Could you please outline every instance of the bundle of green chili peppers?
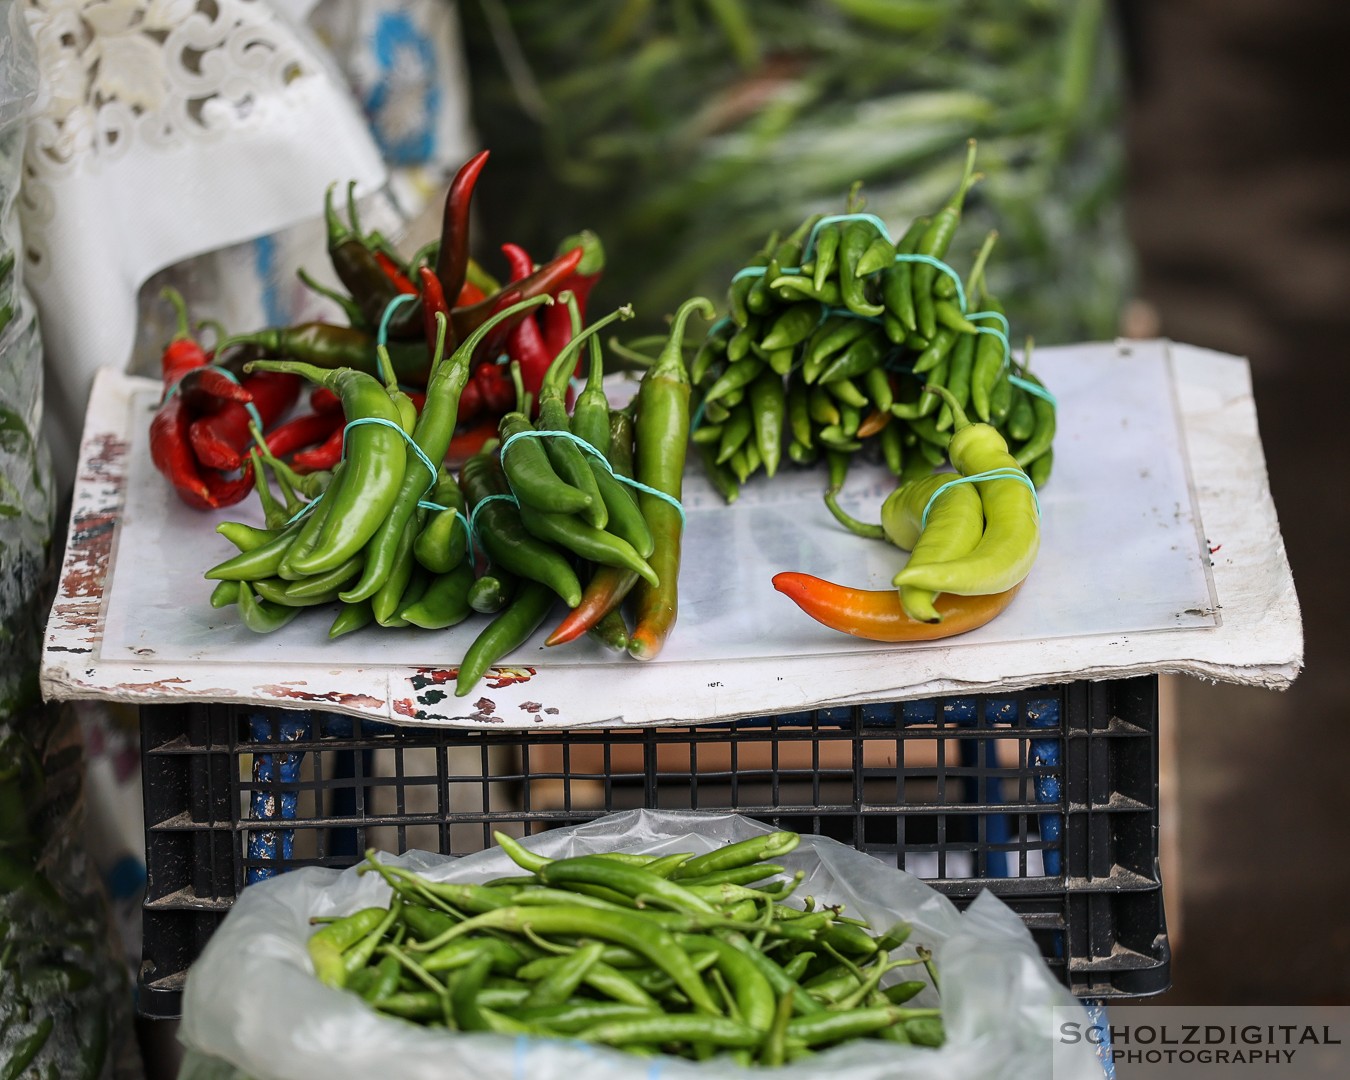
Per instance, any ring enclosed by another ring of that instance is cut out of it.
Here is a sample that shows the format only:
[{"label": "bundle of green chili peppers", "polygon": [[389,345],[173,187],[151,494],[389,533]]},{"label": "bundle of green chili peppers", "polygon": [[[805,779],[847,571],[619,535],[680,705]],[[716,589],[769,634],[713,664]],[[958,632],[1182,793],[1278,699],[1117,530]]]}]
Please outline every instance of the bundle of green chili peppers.
[{"label": "bundle of green chili peppers", "polygon": [[371,851],[359,872],[380,874],[393,889],[388,907],[373,906],[325,923],[307,942],[316,977],[329,986],[357,993],[381,1014],[458,1031],[583,1040],[642,1054],[668,1053],[698,1060],[725,1059],[740,1065],[778,1066],[860,1038],[939,1047],[945,1039],[940,1008],[907,1004],[939,983],[930,951],[908,942],[910,926],[902,922],[879,933],[838,907],[807,898],[799,905],[787,902],[802,880],[775,861],[798,846],[799,834],[780,831],[733,843],[703,855],[612,852],[550,860],[499,832],[495,839],[524,873],[476,884],[438,882],[378,861]]},{"label": "bundle of green chili peppers", "polygon": [[1040,486],[1051,474],[1056,419],[1055,400],[1029,370],[1030,347],[1018,359],[1011,348],[1006,312],[986,284],[986,270],[997,236],[990,232],[963,280],[948,262],[967,194],[977,181],[974,141],[968,145],[964,169],[950,196],[933,213],[916,218],[896,241],[876,216],[863,212],[856,184],[841,214],[811,215],[784,238],[775,233],[731,280],[727,295],[728,315],[713,326],[691,364],[699,420],[692,435],[709,478],[727,501],[735,500],[741,485],[760,471],[772,478],[784,457],[796,464],[830,463],[829,489],[838,491],[852,456],[862,451],[879,458],[898,479],[919,479],[946,465],[956,411],[932,387],[945,386],[960,408],[968,408],[1007,437],[1018,465]]},{"label": "bundle of green chili peppers", "polygon": [[[526,391],[513,361],[518,407],[501,417],[497,435],[453,472],[445,464],[471,356],[493,326],[551,298],[532,297],[492,315],[449,355],[443,355],[444,316],[423,407],[417,411],[386,362],[386,382],[355,368],[322,369],[288,360],[254,361],[250,369],[297,373],[339,396],[347,422],[344,456],[332,473],[298,476],[259,442],[253,473],[266,528],[225,521],[217,528],[240,552],[208,569],[214,607],[237,605],[244,625],[257,633],[280,629],[309,607],[340,604],[328,634],[335,638],[370,625],[446,630],[481,612],[493,618],[471,641],[459,662],[455,694],[468,694],[500,660],[535,634],[559,599],[571,610],[546,642],[559,645],[587,633],[606,646],[643,661],[657,655],[675,623],[683,512],[679,502],[688,436],[690,387],[681,351],[686,324],[693,315],[713,316],[712,302],[694,297],[677,310],[662,355],[644,374],[636,400],[624,410],[611,409],[604,387],[598,331],[633,312],[622,307],[584,329],[575,296],[564,291],[574,334],[544,374],[537,401]],[[590,350],[588,376],[569,413],[570,386],[582,348]],[[272,492],[268,469],[282,485],[282,500]],[[631,629],[621,606],[629,604]]]}]

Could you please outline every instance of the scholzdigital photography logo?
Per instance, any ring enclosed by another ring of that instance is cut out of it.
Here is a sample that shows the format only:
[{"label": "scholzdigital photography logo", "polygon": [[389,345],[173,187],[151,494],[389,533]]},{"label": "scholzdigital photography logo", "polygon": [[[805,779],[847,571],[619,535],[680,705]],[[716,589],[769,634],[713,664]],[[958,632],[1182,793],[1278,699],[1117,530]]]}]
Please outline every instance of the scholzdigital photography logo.
[{"label": "scholzdigital photography logo", "polygon": [[1120,1080],[1202,1080],[1243,1075],[1281,1080],[1329,1077],[1350,1077],[1350,1008],[1313,1006],[1157,1006],[1133,1005],[1112,1007],[1094,1016],[1073,1007],[1054,1009],[1052,1040],[1056,1066],[1079,1060],[1084,1046],[1091,1048],[1103,1066],[1103,1075],[1113,1074]]}]

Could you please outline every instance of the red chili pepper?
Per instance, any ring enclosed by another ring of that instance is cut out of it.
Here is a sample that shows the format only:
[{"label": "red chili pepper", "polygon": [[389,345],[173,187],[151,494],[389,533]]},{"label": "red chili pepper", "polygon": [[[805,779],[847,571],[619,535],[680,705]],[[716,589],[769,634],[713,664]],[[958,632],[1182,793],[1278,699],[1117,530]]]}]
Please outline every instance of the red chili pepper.
[{"label": "red chili pepper", "polygon": [[451,311],[439,279],[433,270],[425,266],[417,268],[421,285],[421,307],[424,333],[427,344],[428,360],[434,362],[436,344],[438,333],[438,315],[443,315],[447,322],[445,348],[448,352],[454,346],[450,336],[452,332],[450,321]]},{"label": "red chili pepper", "polygon": [[[442,229],[435,271],[445,297],[458,297],[465,283],[469,259],[469,214],[473,191],[479,176],[489,157],[489,151],[484,149],[459,168],[448,189],[444,208]],[[457,335],[455,340],[462,340],[466,333]]]},{"label": "red chili pepper", "polygon": [[[545,264],[523,280],[510,284],[497,293],[467,307],[458,307],[452,310],[452,322],[455,341],[462,341],[489,317],[525,299],[547,294],[556,296],[573,273],[584,255],[584,249],[578,246]],[[488,334],[481,347],[483,355],[496,356],[508,334],[527,312],[520,312],[496,325]]]},{"label": "red chili pepper", "polygon": [[[505,342],[506,352],[511,359],[519,362],[524,388],[537,398],[544,376],[555,354],[549,350],[532,311],[526,313],[508,335]],[[509,282],[513,284],[527,279],[536,269],[533,259],[524,248],[511,242],[500,246],[509,266]],[[556,304],[550,306],[561,308],[564,315],[570,316],[565,305]]]},{"label": "red chili pepper", "polygon": [[[587,300],[596,283],[601,279],[605,263],[604,251],[597,235],[588,229],[574,236],[564,239],[559,250],[569,250],[578,245],[585,252],[574,273],[563,283],[562,288],[573,292],[584,323]],[[569,312],[564,305],[545,309],[540,315],[545,341],[551,354],[556,356],[572,337],[572,326]]]},{"label": "red chili pepper", "polygon": [[474,283],[466,281],[459,294],[455,306],[462,307],[474,304],[484,299],[487,294]]},{"label": "red chili pepper", "polygon": [[407,277],[399,266],[388,254],[383,251],[376,249],[373,253],[376,260],[398,292],[402,294],[416,295],[418,291],[416,287]]},{"label": "red chili pepper", "polygon": [[344,442],[345,424],[339,422],[325,441],[317,446],[295,453],[289,463],[296,473],[304,474],[333,469],[341,459]]},{"label": "red chili pepper", "polygon": [[254,489],[253,476],[253,462],[246,458],[238,476],[230,477],[223,473],[215,470],[205,470],[202,475],[217,508],[227,507],[243,501]]},{"label": "red chili pepper", "polygon": [[161,370],[163,383],[166,388],[175,384],[189,371],[207,364],[209,359],[207,351],[192,335],[185,300],[179,291],[171,287],[165,287],[160,295],[172,304],[176,313],[177,325],[175,333],[161,354]]},{"label": "red chili pepper", "polygon": [[464,423],[474,421],[483,413],[483,403],[481,391],[471,376],[461,393],[457,411],[457,422]]},{"label": "red chili pepper", "polygon": [[988,623],[1010,604],[1021,584],[1001,593],[972,596],[940,594],[935,605],[942,617],[940,622],[932,623],[913,619],[902,608],[898,589],[864,590],[846,587],[804,573],[782,572],[772,578],[775,589],[787,596],[815,620],[833,629],[868,640],[896,642],[942,639],[963,633]]},{"label": "red chili pepper", "polygon": [[513,409],[517,401],[517,394],[509,373],[509,366],[486,360],[481,362],[473,369],[469,384],[475,388],[479,396],[482,410],[492,416],[499,417]]},{"label": "red chili pepper", "polygon": [[294,418],[275,427],[265,435],[265,441],[269,452],[275,457],[281,458],[324,442],[334,430],[343,427],[343,418],[341,414],[312,412]]},{"label": "red chili pepper", "polygon": [[317,386],[310,392],[309,399],[310,406],[315,412],[328,413],[342,413],[342,405],[339,397],[332,391],[325,387]]},{"label": "red chili pepper", "polygon": [[446,460],[451,467],[456,469],[465,461],[479,451],[488,439],[497,437],[498,431],[498,418],[489,416],[471,425],[459,428],[451,440]]},{"label": "red chili pepper", "polygon": [[[250,428],[254,416],[244,405],[229,401],[218,412],[192,420],[189,430],[189,442],[200,464],[228,472],[241,468],[253,440]],[[259,372],[245,378],[244,384],[252,397],[264,433],[290,408],[298,394],[300,381],[295,375]]]},{"label": "red chili pepper", "polygon": [[181,400],[175,395],[162,403],[150,423],[149,436],[151,458],[156,468],[170,483],[179,496],[187,505],[203,510],[215,508],[217,504],[201,473],[198,463],[192,452],[188,438],[188,416]]},{"label": "red chili pepper", "polygon": [[181,398],[188,413],[194,417],[211,414],[218,410],[227,402],[247,403],[252,401],[251,392],[225,370],[209,364],[188,370],[178,381],[176,393]]}]

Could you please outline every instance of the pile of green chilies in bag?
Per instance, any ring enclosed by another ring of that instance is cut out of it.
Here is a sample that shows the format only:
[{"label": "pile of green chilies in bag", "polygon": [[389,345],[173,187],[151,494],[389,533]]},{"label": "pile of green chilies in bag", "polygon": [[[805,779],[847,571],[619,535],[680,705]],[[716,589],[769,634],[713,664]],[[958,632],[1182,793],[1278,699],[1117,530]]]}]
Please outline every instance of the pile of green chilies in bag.
[{"label": "pile of green chilies in bag", "polygon": [[1003,433],[1018,464],[1039,488],[1052,470],[1056,400],[1030,370],[1030,341],[1019,359],[1011,347],[1007,315],[986,284],[985,271],[997,237],[989,234],[964,279],[947,262],[967,193],[978,178],[973,140],[956,190],[932,214],[915,218],[899,239],[893,240],[877,217],[860,211],[856,185],[844,214],[810,216],[784,239],[775,234],[729,283],[727,316],[713,325],[691,364],[697,419],[692,435],[708,477],[728,502],[735,500],[743,483],[761,471],[772,478],[784,458],[802,465],[828,460],[831,492],[839,490],[853,454],[874,453],[898,479],[922,478],[946,465],[956,414],[933,386],[946,387],[960,405]]},{"label": "pile of green chilies in bag", "polygon": [[730,844],[704,855],[605,853],[549,860],[499,832],[496,841],[524,873],[477,884],[436,882],[368,855],[359,872],[380,874],[392,888],[391,902],[326,922],[307,942],[316,975],[324,984],[358,994],[380,1013],[450,1030],[584,1040],[640,1054],[672,1054],[698,1060],[724,1057],[743,1065],[777,1066],[859,1038],[940,1047],[945,1036],[939,1009],[906,1004],[938,981],[931,954],[921,946],[899,954],[911,931],[905,922],[881,931],[807,896],[799,906],[788,902],[804,875],[788,878],[778,859],[798,846],[799,834],[779,831]]},{"label": "pile of green chilies in bag", "polygon": [[[343,458],[331,472],[298,476],[259,442],[253,469],[267,528],[229,521],[216,527],[240,552],[208,569],[214,607],[237,605],[244,625],[258,633],[279,629],[307,608],[339,604],[328,634],[335,638],[367,626],[445,629],[479,613],[493,616],[459,659],[456,694],[466,695],[495,663],[538,631],[559,599],[570,609],[547,639],[554,646],[588,633],[609,647],[645,661],[658,654],[675,621],[683,512],[679,502],[688,436],[690,388],[681,351],[686,321],[696,313],[711,319],[714,305],[704,298],[689,299],[678,309],[660,358],[645,371],[635,400],[622,410],[611,409],[605,392],[598,330],[633,312],[623,307],[583,329],[574,295],[562,293],[573,319],[573,337],[547,370],[536,400],[524,389],[515,363],[518,408],[501,416],[497,435],[464,463],[457,476],[444,465],[474,350],[498,323],[551,298],[532,297],[491,316],[448,355],[444,354],[445,317],[422,409],[416,410],[387,364],[385,382],[354,368],[323,369],[289,360],[252,360],[246,370],[289,372],[330,390],[341,400],[347,427]],[[568,412],[568,389],[583,348],[589,348],[587,379]],[[266,469],[281,483],[284,501],[272,493]],[[620,608],[629,603],[632,627]]]}]

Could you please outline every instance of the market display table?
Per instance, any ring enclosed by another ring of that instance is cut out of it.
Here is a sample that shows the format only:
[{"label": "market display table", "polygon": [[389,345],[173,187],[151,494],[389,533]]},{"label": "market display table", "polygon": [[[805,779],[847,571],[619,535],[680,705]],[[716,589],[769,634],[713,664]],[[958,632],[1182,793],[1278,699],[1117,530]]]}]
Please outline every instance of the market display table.
[{"label": "market display table", "polygon": [[[1071,680],[1174,673],[1275,688],[1287,687],[1302,663],[1302,637],[1298,606],[1268,485],[1247,366],[1241,359],[1163,341],[1125,342],[1041,349],[1036,367],[1060,401],[1055,473],[1042,493],[1043,544],[1035,569],[1009,610],[983,628],[949,641],[898,646],[865,642],[819,627],[771,588],[773,573],[796,569],[859,587],[884,588],[902,556],[891,548],[846,534],[821,503],[822,472],[790,469],[750,485],[735,506],[725,507],[691,463],[684,497],[687,513],[679,624],[662,656],[647,664],[615,657],[588,640],[546,650],[539,633],[465,699],[453,697],[450,673],[482,622],[474,619],[444,632],[370,630],[329,642],[324,616],[301,617],[273,635],[253,636],[230,609],[212,610],[202,571],[234,550],[211,529],[221,519],[258,520],[255,502],[207,515],[181,505],[150,464],[146,429],[160,389],[156,382],[102,371],[89,407],[60,586],[47,631],[41,686],[48,699],[90,698],[128,702],[213,701],[325,709],[398,723],[566,728],[699,722],[833,705],[917,699],[955,691],[1009,690]],[[855,469],[841,502],[872,521],[892,481],[880,470]]]},{"label": "market display table", "polygon": [[[453,670],[481,620],[440,632],[371,629],[329,642],[325,616],[304,614],[272,635],[249,634],[231,609],[212,610],[203,570],[231,553],[214,520],[258,520],[251,505],[207,515],[182,507],[150,464],[145,434],[159,384],[103,371],[90,404],[60,585],[47,630],[41,685],[47,698],[116,700],[141,706],[148,882],[139,1006],[147,1015],[175,1016],[186,970],[242,887],[295,865],[349,866],[367,846],[461,853],[487,845],[495,828],[522,834],[632,806],[728,807],[786,828],[827,833],[912,871],[961,904],[988,887],[1019,913],[1064,981],[1081,999],[1154,993],[1168,986],[1169,956],[1158,865],[1158,675],[1176,673],[1269,688],[1288,687],[1302,665],[1299,609],[1266,476],[1247,364],[1240,359],[1159,340],[1040,349],[1036,369],[1059,399],[1055,473],[1040,494],[1044,541],[1035,568],[1011,607],[988,625],[954,640],[899,646],[861,641],[818,626],[770,586],[773,573],[796,569],[859,587],[885,588],[903,555],[842,531],[822,505],[823,471],[786,469],[725,506],[693,466],[687,475],[680,620],[663,654],[647,664],[608,654],[587,640],[545,649],[540,632],[462,699],[453,695]],[[854,515],[871,520],[893,483],[881,468],[856,465],[841,500]]]}]

